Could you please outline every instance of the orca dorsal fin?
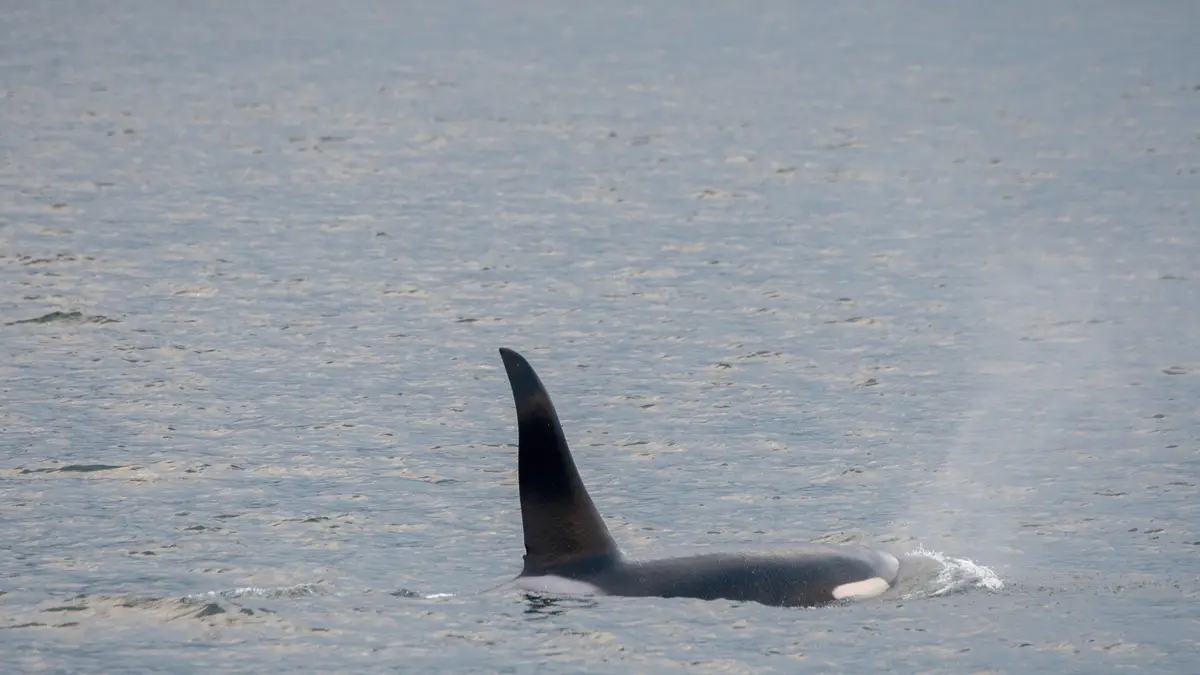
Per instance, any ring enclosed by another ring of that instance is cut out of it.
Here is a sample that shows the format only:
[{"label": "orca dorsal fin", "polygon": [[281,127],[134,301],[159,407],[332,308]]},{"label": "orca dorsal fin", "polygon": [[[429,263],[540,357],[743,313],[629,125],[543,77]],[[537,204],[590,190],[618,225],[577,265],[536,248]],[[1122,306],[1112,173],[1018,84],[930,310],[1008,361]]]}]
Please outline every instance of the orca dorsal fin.
[{"label": "orca dorsal fin", "polygon": [[620,553],[590,498],[576,468],[555,409],[545,388],[529,363],[517,352],[501,347],[500,352],[512,390],[517,414],[519,437],[519,487],[526,555],[523,575],[537,575],[554,566],[592,559],[615,558]]}]

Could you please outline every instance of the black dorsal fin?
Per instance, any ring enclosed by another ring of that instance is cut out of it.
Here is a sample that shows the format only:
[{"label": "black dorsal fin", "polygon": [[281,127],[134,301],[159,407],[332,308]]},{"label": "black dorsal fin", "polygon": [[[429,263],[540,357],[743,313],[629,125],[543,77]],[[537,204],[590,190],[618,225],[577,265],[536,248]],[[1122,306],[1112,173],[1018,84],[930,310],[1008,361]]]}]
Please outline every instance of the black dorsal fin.
[{"label": "black dorsal fin", "polygon": [[555,409],[547,392],[531,365],[515,351],[500,348],[501,354],[512,390],[517,414],[519,437],[519,488],[526,551],[524,575],[540,574],[555,566],[596,558],[598,563],[618,555],[618,550],[588,494],[575,466]]}]

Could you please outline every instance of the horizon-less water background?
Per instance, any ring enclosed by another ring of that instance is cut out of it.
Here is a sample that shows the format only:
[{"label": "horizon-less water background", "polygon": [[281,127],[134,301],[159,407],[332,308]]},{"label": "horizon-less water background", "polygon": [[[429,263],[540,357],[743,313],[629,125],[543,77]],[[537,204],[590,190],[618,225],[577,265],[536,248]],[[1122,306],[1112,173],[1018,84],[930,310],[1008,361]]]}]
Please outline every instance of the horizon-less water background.
[{"label": "horizon-less water background", "polygon": [[[522,0],[510,3],[21,3],[0,15],[0,572],[0,649],[7,672],[712,672],[1194,672],[1198,657],[1200,574],[1200,234],[1200,8],[1193,3],[607,3],[588,8]],[[922,547],[989,566],[1005,586],[804,611],[696,600],[528,598],[490,588],[517,573],[522,551],[515,478],[515,424],[497,346],[521,350],[550,388],[592,496],[628,553],[811,540],[867,542],[901,552]]]}]

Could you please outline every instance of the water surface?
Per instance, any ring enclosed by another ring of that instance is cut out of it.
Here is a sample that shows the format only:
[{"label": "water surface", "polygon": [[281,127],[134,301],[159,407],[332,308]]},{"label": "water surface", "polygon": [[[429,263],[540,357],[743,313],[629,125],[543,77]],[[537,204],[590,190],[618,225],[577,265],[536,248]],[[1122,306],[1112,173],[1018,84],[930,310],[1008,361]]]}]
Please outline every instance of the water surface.
[{"label": "water surface", "polygon": [[[607,3],[586,10],[525,0],[516,3],[212,5],[134,2],[29,4],[0,17],[4,133],[0,133],[0,542],[0,645],[14,671],[109,671],[700,672],[1193,672],[1200,571],[1200,324],[1198,11],[1192,3],[1001,3],[988,8],[880,3]],[[935,551],[990,567],[1005,585],[993,591],[969,582],[934,598],[936,565],[907,587],[868,603],[806,611],[696,600],[536,598],[489,590],[519,571],[515,423],[497,346],[525,353],[551,390],[592,496],[628,553],[822,539]]]}]

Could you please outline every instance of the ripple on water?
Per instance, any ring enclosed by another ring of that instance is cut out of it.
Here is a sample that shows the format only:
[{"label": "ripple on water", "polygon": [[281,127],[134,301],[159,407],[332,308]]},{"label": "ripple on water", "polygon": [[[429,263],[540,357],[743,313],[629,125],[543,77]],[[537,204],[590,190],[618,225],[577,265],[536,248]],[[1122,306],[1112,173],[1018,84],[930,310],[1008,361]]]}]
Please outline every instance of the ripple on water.
[{"label": "ripple on water", "polygon": [[898,585],[903,599],[912,599],[926,597],[938,597],[978,589],[997,591],[1004,589],[1004,582],[993,569],[966,558],[957,558],[919,546],[904,555],[903,563],[905,570]]}]

